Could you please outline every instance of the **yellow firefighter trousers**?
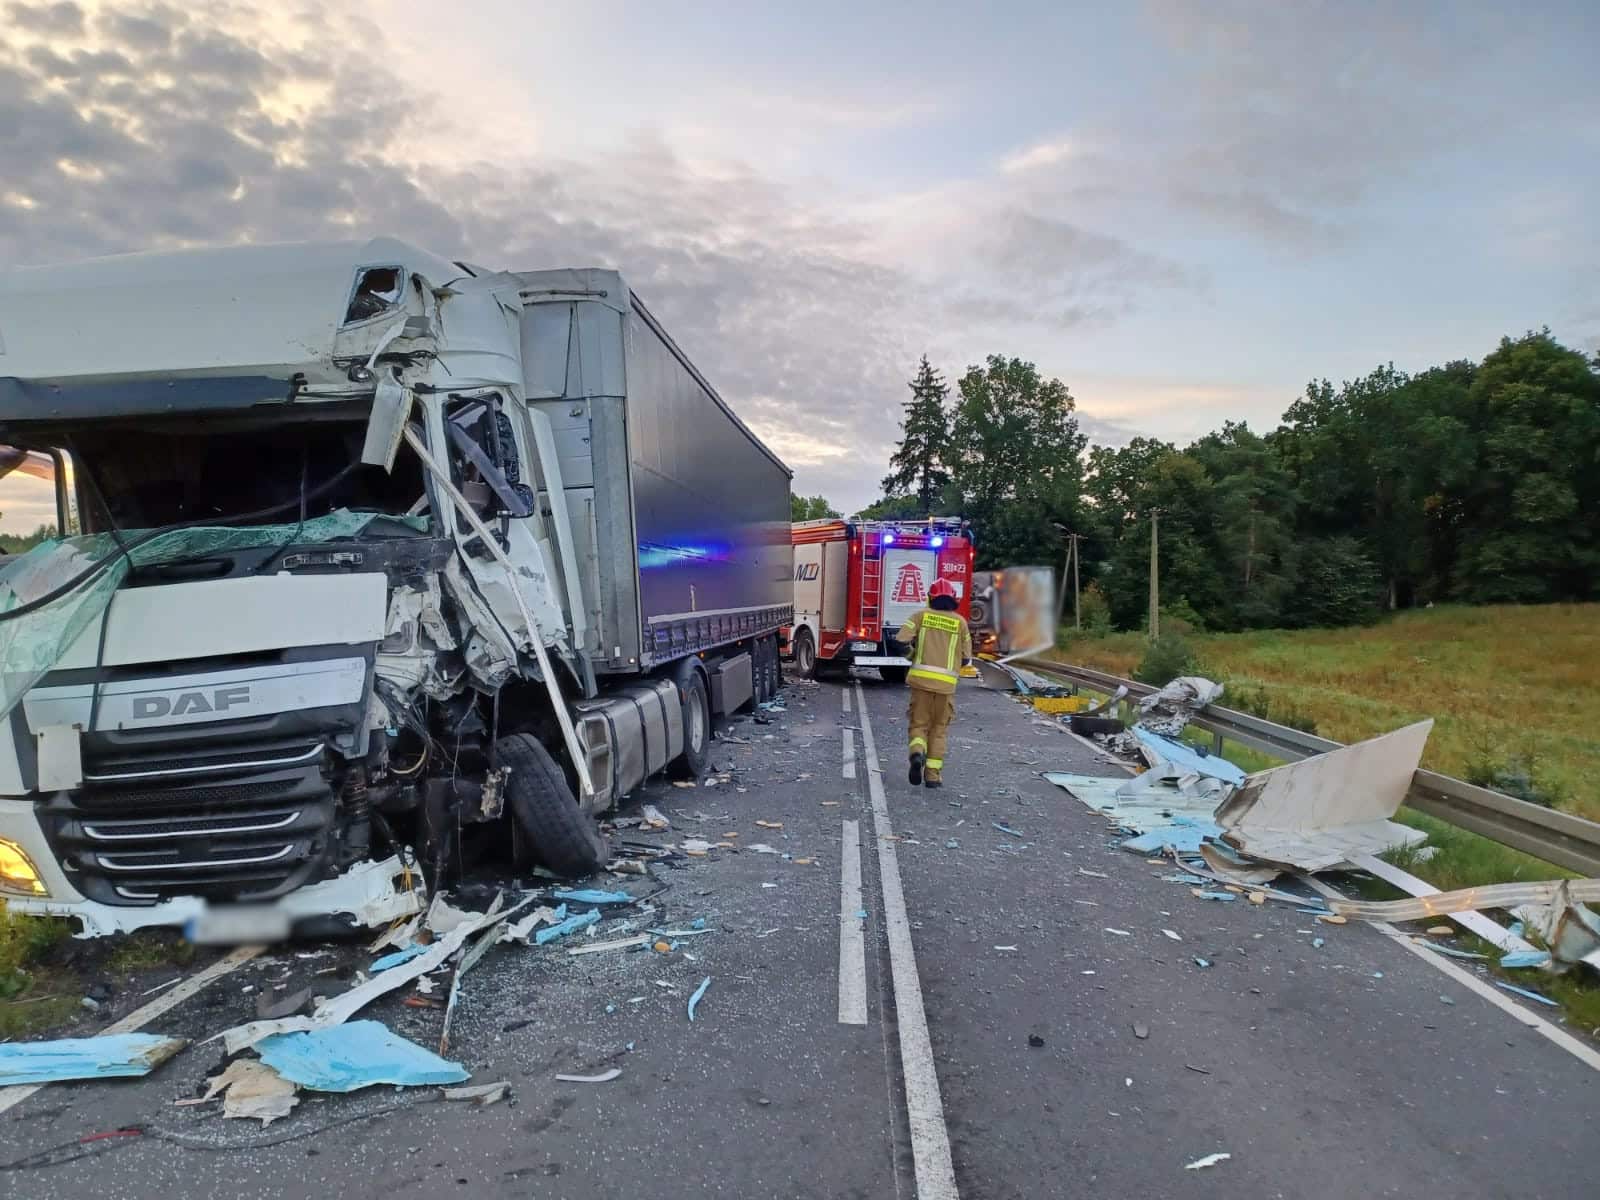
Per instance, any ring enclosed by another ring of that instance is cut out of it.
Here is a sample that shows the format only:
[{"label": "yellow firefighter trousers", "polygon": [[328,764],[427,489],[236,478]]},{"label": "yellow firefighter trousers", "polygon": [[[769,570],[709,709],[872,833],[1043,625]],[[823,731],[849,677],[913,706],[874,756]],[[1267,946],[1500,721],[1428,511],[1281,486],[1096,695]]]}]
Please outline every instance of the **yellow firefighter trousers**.
[{"label": "yellow firefighter trousers", "polygon": [[942,769],[947,746],[947,732],[955,714],[955,695],[927,691],[913,687],[909,689],[910,698],[908,720],[909,753],[921,753],[925,755],[925,767],[938,771]]}]

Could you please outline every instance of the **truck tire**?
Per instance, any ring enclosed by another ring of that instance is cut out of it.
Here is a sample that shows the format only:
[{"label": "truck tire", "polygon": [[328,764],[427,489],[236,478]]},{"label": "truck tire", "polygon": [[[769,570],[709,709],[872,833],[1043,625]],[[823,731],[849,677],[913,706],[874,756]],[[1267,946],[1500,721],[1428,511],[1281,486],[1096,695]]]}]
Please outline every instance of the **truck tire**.
[{"label": "truck tire", "polygon": [[805,679],[815,678],[817,663],[816,647],[808,630],[801,630],[795,636],[793,657],[796,676]]},{"label": "truck tire", "polygon": [[751,648],[754,682],[753,688],[757,705],[765,703],[775,698],[775,690],[772,684],[771,661],[773,657],[772,648],[767,639],[757,639],[752,643]]},{"label": "truck tire", "polygon": [[581,809],[559,765],[542,744],[530,734],[518,733],[501,738],[496,744],[497,762],[511,770],[506,782],[506,797],[514,819],[530,843],[535,861],[563,877],[580,878],[596,873],[609,859],[609,850],[596,822]]},{"label": "truck tire", "polygon": [[712,725],[709,700],[704,677],[695,669],[679,687],[683,694],[683,707],[684,751],[672,764],[672,774],[681,779],[697,779],[704,773],[709,762]]},{"label": "truck tire", "polygon": [[880,675],[885,682],[892,686],[901,686],[905,684],[908,676],[909,668],[902,666],[885,666],[879,668]]}]

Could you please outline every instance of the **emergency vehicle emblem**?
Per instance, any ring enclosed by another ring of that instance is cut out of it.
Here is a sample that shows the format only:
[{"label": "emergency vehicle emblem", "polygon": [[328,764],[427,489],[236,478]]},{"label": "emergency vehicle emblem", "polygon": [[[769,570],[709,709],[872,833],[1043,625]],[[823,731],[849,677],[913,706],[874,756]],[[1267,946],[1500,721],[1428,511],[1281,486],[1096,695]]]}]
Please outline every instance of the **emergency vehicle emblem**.
[{"label": "emergency vehicle emblem", "polygon": [[892,600],[896,603],[923,603],[926,599],[926,592],[919,567],[914,563],[906,562],[899,569],[892,594]]}]

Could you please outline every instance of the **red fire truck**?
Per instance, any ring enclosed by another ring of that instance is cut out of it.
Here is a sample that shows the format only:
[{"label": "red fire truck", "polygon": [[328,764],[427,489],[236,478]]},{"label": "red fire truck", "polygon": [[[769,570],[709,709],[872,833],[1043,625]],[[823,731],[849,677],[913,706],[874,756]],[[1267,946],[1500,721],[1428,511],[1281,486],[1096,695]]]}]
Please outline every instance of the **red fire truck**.
[{"label": "red fire truck", "polygon": [[794,624],[786,633],[796,672],[803,677],[844,675],[852,665],[877,668],[888,683],[903,683],[911,664],[896,651],[891,639],[903,620],[927,604],[928,589],[938,577],[947,579],[958,589],[960,614],[969,618],[974,555],[969,526],[960,518],[933,518],[925,521],[885,522],[808,521],[792,525],[794,577]]}]

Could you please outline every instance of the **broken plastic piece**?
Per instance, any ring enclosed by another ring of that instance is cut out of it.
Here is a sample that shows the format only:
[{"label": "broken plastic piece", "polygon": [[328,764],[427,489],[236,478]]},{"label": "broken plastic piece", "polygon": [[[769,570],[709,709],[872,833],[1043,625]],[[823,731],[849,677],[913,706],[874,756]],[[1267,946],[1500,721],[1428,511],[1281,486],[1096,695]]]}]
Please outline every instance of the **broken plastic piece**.
[{"label": "broken plastic piece", "polygon": [[568,917],[557,924],[537,931],[534,936],[535,944],[542,945],[594,924],[602,918],[598,910],[592,909],[587,912]]},{"label": "broken plastic piece", "polygon": [[273,1035],[258,1043],[261,1061],[288,1081],[313,1090],[344,1093],[379,1084],[413,1086],[458,1083],[469,1079],[469,1072],[459,1063],[450,1062],[399,1036],[377,1021],[356,1021],[328,1029]]},{"label": "broken plastic piece", "polygon": [[1232,1154],[1225,1152],[1210,1154],[1185,1165],[1185,1170],[1196,1170],[1208,1168],[1230,1159]]},{"label": "broken plastic piece", "polygon": [[1496,980],[1496,985],[1504,990],[1551,1007],[1560,1007],[1558,1002],[1540,994],[1505,982]]},{"label": "broken plastic piece", "polygon": [[1135,1022],[1132,1026],[1132,1030],[1136,1038],[1140,1040],[1144,1040],[1148,1039],[1150,1032],[1149,1028],[1146,1024],[1139,1022]]},{"label": "broken plastic piece", "polygon": [[612,1081],[620,1077],[622,1073],[620,1069],[614,1067],[600,1074],[589,1076],[569,1074],[557,1074],[554,1078],[558,1081],[571,1083],[600,1084]]},{"label": "broken plastic piece", "polygon": [[1210,961],[1200,956],[1193,956],[1193,960],[1196,965],[1201,968],[1208,968],[1212,965]]},{"label": "broken plastic piece", "polygon": [[706,976],[690,997],[687,1004],[687,1014],[689,1022],[694,1022],[698,1004],[709,988],[712,977]]},{"label": "broken plastic piece", "polygon": [[553,898],[560,901],[584,904],[608,904],[631,903],[636,899],[628,892],[593,889],[577,889],[575,890],[559,890],[553,893]]},{"label": "broken plastic piece", "polygon": [[[1508,953],[1499,960],[1499,965],[1503,968],[1516,969],[1547,966],[1552,962],[1551,952],[1540,950],[1529,951]],[[1473,957],[1485,957],[1480,954]]]},{"label": "broken plastic piece", "polygon": [[189,1043],[186,1039],[139,1033],[128,1033],[38,1042],[0,1044],[0,1086],[98,1078],[142,1076],[171,1058]]},{"label": "broken plastic piece", "polygon": [[1211,901],[1234,901],[1238,899],[1237,894],[1231,892],[1206,890],[1200,888],[1196,888],[1191,891],[1198,898]]},{"label": "broken plastic piece", "polygon": [[1161,929],[1162,934],[1171,940],[1180,942],[1183,940],[1181,935],[1170,929]]},{"label": "broken plastic piece", "polygon": [[778,830],[783,828],[783,823],[757,819],[754,823],[760,827],[773,830]]},{"label": "broken plastic piece", "polygon": [[376,974],[400,965],[426,952],[429,947],[424,944],[413,943],[397,951],[374,960],[369,968],[372,974]]},{"label": "broken plastic piece", "polygon": [[993,828],[1008,835],[1019,838],[1025,838],[1027,835],[1008,826],[999,822],[991,822]]},{"label": "broken plastic piece", "polygon": [[649,945],[652,938],[647,934],[640,934],[635,936],[593,943],[569,948],[566,952],[570,955],[579,955]]},{"label": "broken plastic piece", "polygon": [[645,827],[652,829],[670,829],[670,822],[656,806],[647,804],[641,807],[641,813]]},{"label": "broken plastic piece", "polygon": [[1454,958],[1472,960],[1483,960],[1488,957],[1483,954],[1461,950],[1439,944],[1434,942],[1420,941],[1420,944],[1437,953]]}]

